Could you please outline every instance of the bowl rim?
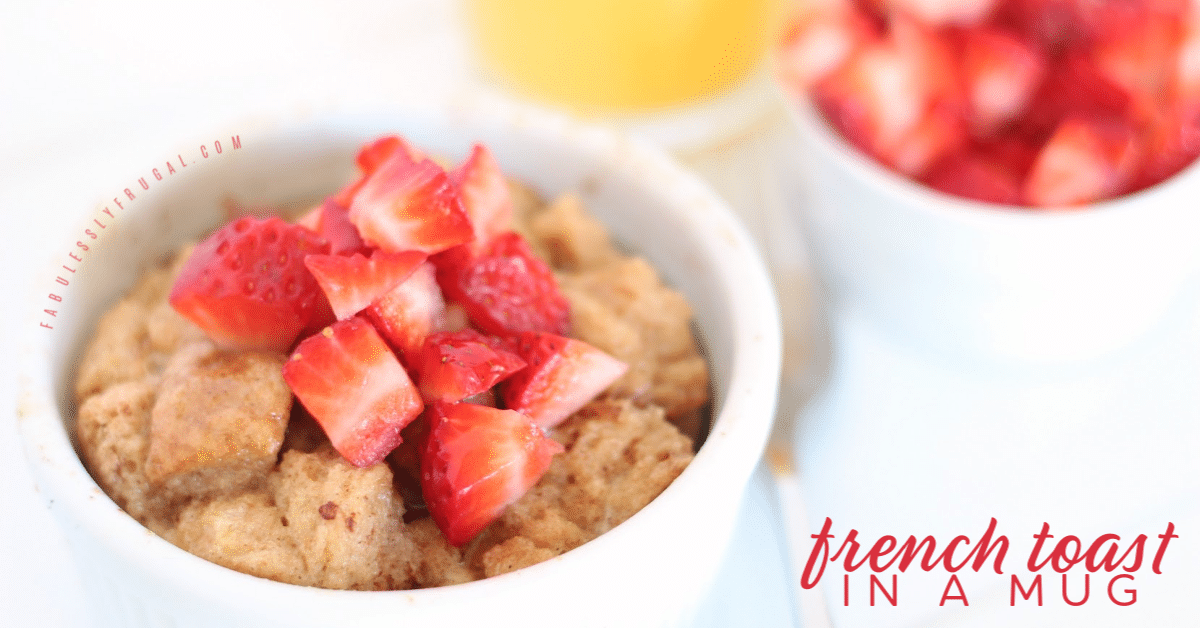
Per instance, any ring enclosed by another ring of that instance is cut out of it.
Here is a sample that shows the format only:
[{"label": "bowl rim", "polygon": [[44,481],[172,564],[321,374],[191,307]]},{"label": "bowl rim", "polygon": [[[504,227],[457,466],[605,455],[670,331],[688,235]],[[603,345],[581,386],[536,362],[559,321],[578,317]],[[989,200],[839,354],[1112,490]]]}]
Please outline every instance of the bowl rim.
[{"label": "bowl rim", "polygon": [[[445,124],[504,125],[511,131],[546,134],[572,144],[571,149],[641,183],[668,203],[662,205],[682,218],[701,221],[695,229],[714,260],[739,261],[735,268],[720,266],[730,296],[731,352],[727,388],[721,407],[713,409],[712,431],[692,462],[658,497],[622,524],[562,556],[492,578],[430,589],[386,591],[329,590],[282,583],[241,573],[204,560],[159,538],[123,511],[100,489],[82,464],[59,412],[54,386],[58,366],[51,358],[52,339],[44,335],[25,335],[21,356],[24,365],[18,386],[18,431],[38,489],[61,524],[79,528],[87,521],[88,535],[125,558],[166,566],[155,570],[155,577],[189,589],[196,586],[195,576],[204,577],[204,594],[215,600],[223,593],[244,592],[247,586],[297,604],[363,604],[365,599],[390,607],[422,601],[435,605],[477,595],[477,590],[521,590],[526,579],[555,574],[563,557],[571,555],[592,559],[637,530],[628,523],[645,520],[711,481],[719,481],[732,472],[743,489],[763,451],[773,421],[782,360],[782,333],[777,301],[765,263],[744,225],[708,185],[655,147],[617,132],[571,119],[565,114],[484,94],[470,93],[443,98],[426,97],[366,106],[338,107],[320,111],[286,112],[267,123],[257,117],[251,122],[269,139],[279,140],[282,134],[332,119],[362,119],[434,116]],[[81,225],[87,208],[79,208]]]},{"label": "bowl rim", "polygon": [[822,151],[853,177],[886,197],[897,198],[903,202],[892,204],[936,218],[978,227],[1057,228],[1081,223],[1125,219],[1131,213],[1137,216],[1156,211],[1166,213],[1173,211],[1170,203],[1160,201],[1176,194],[1182,189],[1200,187],[1200,159],[1194,161],[1163,181],[1142,189],[1116,197],[1078,206],[1056,206],[1038,207],[1001,204],[963,198],[940,191],[895,172],[879,163],[851,144],[835,129],[818,110],[809,92],[801,93],[791,86],[777,69],[775,73],[777,93],[789,117],[811,149]]}]

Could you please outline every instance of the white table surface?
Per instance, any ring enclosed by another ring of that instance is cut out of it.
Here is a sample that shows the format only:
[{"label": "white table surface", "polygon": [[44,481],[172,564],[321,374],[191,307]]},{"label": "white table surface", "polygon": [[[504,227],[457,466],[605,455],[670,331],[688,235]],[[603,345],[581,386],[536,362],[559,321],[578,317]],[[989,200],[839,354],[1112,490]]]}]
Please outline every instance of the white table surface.
[{"label": "white table surface", "polygon": [[[437,0],[368,1],[345,5],[308,1],[249,3],[220,0],[175,7],[144,0],[119,0],[102,4],[34,3],[0,9],[0,209],[8,223],[0,284],[3,294],[22,294],[22,299],[4,299],[3,347],[12,347],[20,335],[46,332],[27,321],[39,306],[23,295],[36,294],[47,278],[24,272],[65,251],[68,228],[90,214],[92,199],[79,193],[109,187],[116,193],[180,148],[239,133],[238,124],[270,117],[273,113],[323,109],[334,103],[374,106],[423,90],[432,93],[477,88],[454,3]],[[6,419],[0,425],[0,494],[8,514],[0,518],[0,626],[90,626],[82,582],[54,523],[35,491],[16,436],[14,416],[19,375],[12,360],[2,360],[0,399]],[[698,617],[701,626],[792,626],[779,524],[769,476],[761,468],[746,494],[737,535],[715,591]]]}]

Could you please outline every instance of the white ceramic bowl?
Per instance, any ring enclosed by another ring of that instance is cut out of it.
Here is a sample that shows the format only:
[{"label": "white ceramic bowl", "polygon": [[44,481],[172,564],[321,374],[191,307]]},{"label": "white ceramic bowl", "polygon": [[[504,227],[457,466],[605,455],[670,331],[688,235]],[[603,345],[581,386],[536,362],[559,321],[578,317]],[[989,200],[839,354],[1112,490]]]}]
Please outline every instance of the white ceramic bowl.
[{"label": "white ceramic bowl", "polygon": [[[464,100],[450,103],[403,105],[382,113],[298,118],[239,130],[242,146],[157,182],[124,209],[91,250],[66,289],[54,333],[32,335],[20,428],[39,490],[62,525],[90,591],[99,625],[196,627],[259,626],[535,625],[662,625],[683,622],[710,586],[731,536],[741,496],[765,444],[773,415],[780,364],[780,327],[775,299],[763,264],[744,228],[705,185],[656,151],[598,129],[581,126],[551,114],[484,100]],[[120,510],[93,482],[72,448],[73,407],[70,401],[74,364],[98,316],[130,286],[144,264],[221,223],[220,201],[230,196],[249,202],[282,202],[329,193],[350,177],[354,151],[364,140],[396,131],[433,153],[460,159],[476,140],[488,144],[508,175],[527,181],[546,194],[577,189],[618,240],[649,259],[693,304],[696,326],[711,362],[715,396],[712,433],[685,472],[646,508],[605,535],[556,559],[496,578],[439,589],[391,592],[330,591],[282,584],[237,573],[188,554],[153,535]],[[84,214],[88,208],[52,208]]]},{"label": "white ceramic bowl", "polygon": [[789,109],[801,137],[801,172],[810,195],[802,212],[815,263],[830,298],[834,316],[861,319],[901,343],[967,356],[1021,363],[1051,363],[1093,358],[1131,343],[1158,322],[1187,282],[1197,279],[1200,262],[1200,166],[1193,165],[1166,182],[1134,194],[1079,209],[1020,210],[949,196],[893,173],[852,148],[805,99],[789,96]]}]

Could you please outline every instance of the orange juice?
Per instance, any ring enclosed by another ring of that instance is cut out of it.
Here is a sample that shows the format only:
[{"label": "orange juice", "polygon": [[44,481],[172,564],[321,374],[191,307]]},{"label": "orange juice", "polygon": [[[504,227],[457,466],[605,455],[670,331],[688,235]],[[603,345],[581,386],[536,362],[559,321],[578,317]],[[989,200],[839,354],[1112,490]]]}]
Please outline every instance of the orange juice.
[{"label": "orange juice", "polygon": [[627,110],[652,109],[696,100],[732,89],[756,67],[766,50],[777,0],[465,0],[482,61],[486,67],[528,94],[585,110]]}]

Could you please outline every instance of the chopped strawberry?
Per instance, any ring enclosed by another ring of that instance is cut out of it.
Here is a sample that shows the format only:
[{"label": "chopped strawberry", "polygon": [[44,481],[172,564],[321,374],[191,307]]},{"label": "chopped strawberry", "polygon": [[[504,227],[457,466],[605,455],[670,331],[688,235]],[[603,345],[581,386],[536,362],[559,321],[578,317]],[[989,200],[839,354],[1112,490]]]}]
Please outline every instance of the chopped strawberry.
[{"label": "chopped strawberry", "polygon": [[[1168,61],[1177,59],[1183,42],[1184,30],[1181,20],[1155,15],[1125,25],[1110,36],[1094,44],[1090,52],[1099,72],[1112,83],[1124,89],[1132,98],[1135,117],[1144,118],[1154,115],[1160,108],[1174,78],[1176,68]],[[1115,2],[1105,4],[1124,4]]]},{"label": "chopped strawberry", "polygon": [[283,377],[302,404],[322,427],[334,447],[347,461],[356,466],[365,467],[379,462],[401,442],[401,430],[421,413],[423,404],[416,388],[395,356],[372,326],[364,318],[358,317],[340,321],[301,342],[283,368]]},{"label": "chopped strawberry", "polygon": [[1133,103],[1131,96],[1127,91],[1104,76],[1089,57],[1079,53],[1070,53],[1049,72],[1028,107],[1022,123],[1027,129],[1026,134],[1036,141],[1044,142],[1065,118],[1071,115],[1080,115],[1090,117],[1128,117]]},{"label": "chopped strawberry", "polygon": [[1051,55],[1056,57],[1068,46],[1085,37],[1084,28],[1080,21],[1075,0],[1004,0],[997,9],[996,22],[1019,33],[1030,44],[1041,48]]},{"label": "chopped strawberry", "polygon": [[425,155],[398,135],[391,135],[382,137],[362,148],[356,157],[356,162],[364,175],[369,175],[376,171],[386,162],[398,154],[411,163],[415,163],[425,160]]},{"label": "chopped strawberry", "polygon": [[1136,132],[1126,123],[1118,119],[1099,120],[1073,117],[1065,120],[1040,152],[1024,185],[1024,196],[1036,205],[1062,207],[1087,203],[1117,194],[1132,179],[1139,155]]},{"label": "chopped strawberry", "polygon": [[1057,56],[1070,49],[1081,49],[1098,42],[1121,37],[1129,31],[1139,29],[1147,20],[1166,19],[1177,21],[1184,19],[1190,0],[1003,0],[998,8],[994,22],[1017,31],[1031,43],[1044,48],[1049,55]]},{"label": "chopped strawberry", "polygon": [[446,305],[436,279],[434,265],[425,261],[407,279],[368,307],[365,313],[379,331],[401,355],[407,364],[412,364],[419,352],[424,339],[429,333],[442,328],[445,319]]},{"label": "chopped strawberry", "polygon": [[878,156],[882,149],[892,146],[918,123],[926,108],[927,98],[920,86],[917,76],[918,69],[905,65],[896,51],[887,42],[866,45],[850,57],[845,64],[814,86],[814,101],[829,121],[851,143],[869,154]]},{"label": "chopped strawberry", "polygon": [[363,176],[348,184],[329,198],[339,206],[345,208],[349,208],[358,192],[366,181],[366,176]]},{"label": "chopped strawberry", "polygon": [[[1192,0],[1112,0],[1101,2],[1094,0],[1073,0],[1077,22],[1092,43],[1124,38],[1130,33],[1140,30],[1149,22],[1164,21],[1180,23],[1188,11]],[[1147,44],[1153,46],[1148,40]]]},{"label": "chopped strawberry", "polygon": [[1174,80],[1169,89],[1168,101],[1177,105],[1200,104],[1200,10],[1197,15],[1190,19],[1185,26],[1178,52],[1175,59],[1170,64],[1174,73]]},{"label": "chopped strawberry", "polygon": [[470,156],[457,168],[449,173],[449,178],[459,191],[464,207],[473,227],[474,239],[468,245],[474,253],[482,252],[495,237],[511,229],[513,210],[509,187],[497,163],[489,150],[482,145],[476,143]]},{"label": "chopped strawberry", "polygon": [[934,166],[924,179],[927,184],[940,191],[966,198],[992,203],[1008,205],[1017,205],[1022,202],[1020,180],[1009,171],[975,155],[970,153],[956,155],[943,160]]},{"label": "chopped strawberry", "polygon": [[881,158],[898,171],[907,175],[918,177],[925,173],[932,164],[942,157],[956,151],[968,141],[967,132],[959,109],[952,106],[935,103],[912,129],[899,141],[891,147],[882,151]]},{"label": "chopped strawberry", "polygon": [[1030,101],[1048,67],[1048,60],[1036,49],[1024,43],[1016,37],[1002,30],[989,27],[980,27],[965,31],[962,36],[963,55],[961,59],[970,109],[970,125],[974,133],[981,136],[990,135],[1021,113]]},{"label": "chopped strawberry", "polygon": [[[781,75],[794,89],[808,89],[817,108],[843,137],[886,167],[944,191],[992,202],[1073,205],[1127,193],[1161,181],[1197,158],[1200,103],[1200,6],[1190,0],[814,0],[805,3],[779,48]],[[848,24],[866,24],[865,34]]]},{"label": "chopped strawberry", "polygon": [[354,198],[370,176],[383,164],[393,157],[397,157],[407,163],[415,163],[425,159],[423,154],[400,137],[395,135],[382,137],[362,147],[356,157],[356,161],[362,174],[359,178],[348,184],[331,198],[338,205],[347,211],[352,204]]},{"label": "chopped strawberry", "polygon": [[394,155],[368,176],[352,199],[348,218],[357,228],[362,239],[369,244],[390,251],[418,250],[427,253],[434,253],[473,239],[472,226],[457,192],[443,169],[428,159],[415,164],[402,155]]},{"label": "chopped strawberry", "polygon": [[[815,101],[829,120],[853,144],[891,166],[898,165],[893,157],[901,157],[907,170],[919,170],[920,162],[930,162],[957,142],[951,141],[944,146],[936,135],[949,128],[942,125],[947,119],[927,118],[935,107],[953,115],[962,105],[962,90],[954,68],[952,52],[948,44],[938,38],[926,27],[902,16],[896,16],[889,39],[864,45],[837,70],[814,86]],[[913,137],[926,140],[931,154],[911,150],[902,143]],[[934,125],[922,130],[917,129],[924,125]]]},{"label": "chopped strawberry", "polygon": [[972,145],[971,150],[978,158],[1012,174],[1019,181],[1023,181],[1029,171],[1039,152],[1040,146],[1018,136],[1009,135],[1002,137],[977,141]]},{"label": "chopped strawberry", "polygon": [[905,12],[932,26],[953,25],[976,25],[989,15],[998,0],[880,0],[892,12]]},{"label": "chopped strawberry", "polygon": [[299,334],[298,338],[305,338],[322,330],[337,321],[337,318],[328,299],[322,292],[314,307],[309,322]]},{"label": "chopped strawberry", "polygon": [[1162,113],[1153,123],[1148,133],[1147,157],[1130,186],[1130,191],[1142,189],[1160,182],[1175,174],[1200,157],[1200,103],[1190,107],[1179,107]]},{"label": "chopped strawberry", "polygon": [[847,0],[832,0],[819,3],[805,3],[805,10],[792,21],[784,37],[779,57],[781,72],[789,83],[799,90],[805,90],[834,71],[858,48],[868,42],[878,38],[880,34],[873,21]]},{"label": "chopped strawberry", "polygon": [[623,375],[629,369],[625,363],[582,341],[550,334],[526,332],[516,337],[514,343],[515,352],[529,364],[501,384],[502,396],[507,407],[527,415],[538,425],[545,429],[553,427],[581,408]]},{"label": "chopped strawberry", "polygon": [[278,218],[259,219],[244,217],[227,225],[196,246],[173,286],[169,301],[178,312],[199,326],[214,341],[228,348],[286,351],[319,310],[324,298],[316,281],[302,262],[307,255],[327,253],[329,246],[327,242],[303,227],[287,223]]},{"label": "chopped strawberry", "polygon": [[426,258],[425,254],[415,251],[397,253],[375,250],[368,259],[358,252],[351,256],[329,255],[311,255],[305,258],[304,263],[312,273],[328,299],[337,318],[343,320],[355,315],[405,281]]},{"label": "chopped strawberry", "polygon": [[521,236],[512,231],[496,237],[483,254],[474,257],[463,247],[457,247],[433,258],[438,269],[437,279],[447,298],[462,305],[473,323],[485,332],[501,336],[522,331],[542,331],[559,334],[566,333],[569,326],[569,304],[560,291],[549,267],[535,255]]},{"label": "chopped strawberry", "polygon": [[940,103],[948,107],[958,106],[965,107],[965,94],[961,78],[957,70],[957,55],[951,41],[941,32],[902,13],[892,16],[889,35],[906,64],[917,69],[918,85],[928,101]]},{"label": "chopped strawberry", "polygon": [[321,216],[323,205],[317,205],[293,222],[296,224],[306,228],[315,233],[319,233]]},{"label": "chopped strawberry", "polygon": [[367,249],[356,228],[350,221],[348,209],[334,197],[330,197],[321,206],[316,228],[317,233],[330,242],[330,253],[334,255],[343,255],[363,251]]},{"label": "chopped strawberry", "polygon": [[548,469],[555,454],[563,451],[562,445],[549,438],[525,416],[517,412],[464,403],[456,404],[434,403],[427,414],[430,424],[430,431],[421,460],[421,485],[426,504],[437,526],[452,545],[462,546],[502,514],[503,510],[535,485]]},{"label": "chopped strawberry", "polygon": [[419,389],[425,402],[441,401],[453,403],[489,390],[492,386],[525,366],[525,361],[515,354],[503,348],[498,339],[490,338],[473,330],[468,329],[455,332],[435,332],[426,337],[419,357],[414,366]]}]

